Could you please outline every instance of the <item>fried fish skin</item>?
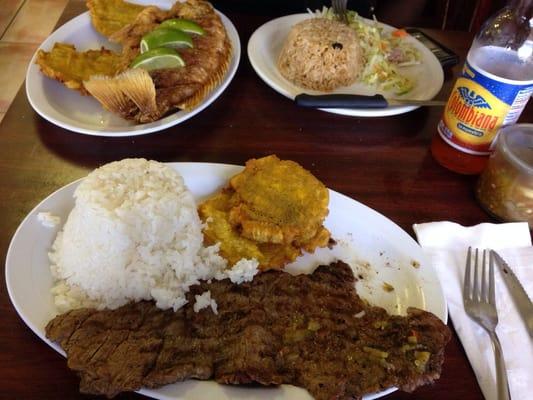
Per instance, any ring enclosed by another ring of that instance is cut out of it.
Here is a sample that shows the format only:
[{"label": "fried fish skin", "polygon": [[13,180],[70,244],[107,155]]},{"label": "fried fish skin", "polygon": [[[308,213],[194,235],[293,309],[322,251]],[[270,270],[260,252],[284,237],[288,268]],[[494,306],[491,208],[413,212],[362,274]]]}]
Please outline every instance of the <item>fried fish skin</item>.
[{"label": "fried fish skin", "polygon": [[127,62],[122,55],[103,48],[99,50],[90,50],[83,52],[76,51],[75,45],[63,43],[55,43],[50,53],[39,49],[36,62],[40,67],[41,71],[47,76],[51,78],[59,81],[69,88],[77,90],[84,94],[88,94],[83,85],[83,81],[88,79],[94,75],[100,75],[113,76],[127,68]]},{"label": "fried fish skin", "polygon": [[146,8],[145,6],[129,3],[122,0],[88,0],[86,4],[90,12],[91,20],[93,25],[97,31],[107,37],[109,37],[113,34],[134,21],[137,15]]},{"label": "fried fish skin", "polygon": [[328,213],[329,193],[326,187],[308,171],[295,162],[288,160],[280,160],[275,154],[258,159],[254,159],[247,161],[245,169],[230,180],[230,185],[235,191],[238,197],[238,205],[232,208],[229,213],[230,222],[235,227],[239,229],[243,237],[260,242],[284,244],[302,244],[314,238]]}]

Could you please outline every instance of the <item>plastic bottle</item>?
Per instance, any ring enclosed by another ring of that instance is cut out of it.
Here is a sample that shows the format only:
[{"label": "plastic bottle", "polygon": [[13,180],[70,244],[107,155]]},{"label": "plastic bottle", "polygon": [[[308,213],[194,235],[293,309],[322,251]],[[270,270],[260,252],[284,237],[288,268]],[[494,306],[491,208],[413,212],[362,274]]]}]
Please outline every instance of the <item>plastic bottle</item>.
[{"label": "plastic bottle", "polygon": [[433,137],[431,151],[435,159],[444,166],[456,172],[467,174],[479,174],[484,168],[500,127],[516,123],[533,92],[533,0],[516,0],[508,2],[507,6],[486,22],[476,36],[468,54],[462,73],[456,82],[437,128],[438,134]]}]

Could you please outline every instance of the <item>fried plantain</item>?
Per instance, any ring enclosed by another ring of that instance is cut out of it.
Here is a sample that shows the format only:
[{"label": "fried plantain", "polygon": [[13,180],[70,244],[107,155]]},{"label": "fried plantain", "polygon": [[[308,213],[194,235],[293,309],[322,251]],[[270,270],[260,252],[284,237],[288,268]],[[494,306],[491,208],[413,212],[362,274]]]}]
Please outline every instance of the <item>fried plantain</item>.
[{"label": "fried plantain", "polygon": [[109,37],[114,33],[118,31],[134,21],[137,15],[146,8],[145,6],[129,3],[122,0],[87,0],[87,6],[89,9],[92,23],[96,30],[104,36]]},{"label": "fried plantain", "polygon": [[280,269],[288,263],[296,259],[302,252],[300,248],[291,244],[283,244],[261,243],[245,238],[240,235],[239,231],[234,228],[229,221],[229,211],[234,200],[234,193],[229,189],[217,194],[200,205],[198,210],[201,218],[207,224],[203,231],[206,244],[213,244],[220,243],[220,254],[227,260],[230,265],[233,265],[243,258],[252,259],[256,259],[259,263],[260,270],[276,269]]},{"label": "fried plantain", "polygon": [[241,231],[242,236],[259,242],[280,243],[303,243],[314,237],[328,213],[329,193],[326,187],[309,172],[293,161],[286,160],[282,161],[274,155],[258,159],[253,159],[248,161],[243,172],[231,178],[230,185],[235,191],[239,198],[238,205],[230,210],[230,222]]},{"label": "fried plantain", "polygon": [[88,94],[87,90],[84,88],[83,81],[87,80],[94,75],[98,75],[113,76],[127,68],[127,62],[122,55],[103,48],[99,50],[90,50],[83,52],[76,51],[76,48],[72,44],[56,43],[50,52],[39,50],[36,62],[40,67],[41,71],[47,76],[51,78],[59,81],[69,88],[77,90],[84,94]]},{"label": "fried plantain", "polygon": [[198,209],[201,219],[207,224],[203,232],[206,243],[211,244],[220,243],[220,253],[232,265],[243,258],[257,258],[260,270],[280,269],[300,256],[303,251],[312,252],[318,247],[327,246],[331,234],[322,224],[328,212],[329,195],[327,189],[311,174],[296,163],[280,160],[275,155],[260,159],[247,161],[244,171],[231,178],[229,186],[201,204]]}]

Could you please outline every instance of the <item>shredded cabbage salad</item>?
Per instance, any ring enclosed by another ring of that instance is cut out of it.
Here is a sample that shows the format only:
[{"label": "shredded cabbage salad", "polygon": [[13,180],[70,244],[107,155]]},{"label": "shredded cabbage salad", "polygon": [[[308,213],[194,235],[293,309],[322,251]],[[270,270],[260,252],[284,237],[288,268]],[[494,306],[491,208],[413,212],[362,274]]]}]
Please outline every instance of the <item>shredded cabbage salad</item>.
[{"label": "shredded cabbage salad", "polygon": [[[360,41],[364,66],[360,76],[361,81],[384,91],[391,91],[398,95],[408,93],[414,86],[414,82],[399,72],[399,68],[408,66],[420,64],[421,55],[418,50],[405,40],[407,33],[402,30],[397,30],[390,33],[384,32],[375,17],[372,22],[360,16],[354,11],[348,10],[347,15],[349,26],[354,29]],[[336,18],[332,8],[325,7],[314,12],[308,10],[313,16],[331,19]]]}]

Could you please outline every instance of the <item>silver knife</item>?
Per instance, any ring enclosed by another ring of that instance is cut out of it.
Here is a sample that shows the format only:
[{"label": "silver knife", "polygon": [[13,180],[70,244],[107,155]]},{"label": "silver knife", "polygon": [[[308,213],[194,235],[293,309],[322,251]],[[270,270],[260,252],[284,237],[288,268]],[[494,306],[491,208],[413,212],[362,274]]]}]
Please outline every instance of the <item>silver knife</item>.
[{"label": "silver knife", "polygon": [[298,94],[295,99],[296,104],[303,107],[322,108],[338,108],[349,109],[353,108],[360,109],[375,109],[386,108],[392,106],[444,106],[447,102],[439,100],[423,100],[401,99],[386,98],[378,94],[371,96],[351,94],[336,94],[320,95]]},{"label": "silver knife", "polygon": [[502,257],[498,253],[491,249],[492,253],[500,270],[501,274],[512,297],[518,309],[519,313],[527,327],[529,335],[533,338],[533,305],[527,293],[512,270]]}]

